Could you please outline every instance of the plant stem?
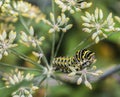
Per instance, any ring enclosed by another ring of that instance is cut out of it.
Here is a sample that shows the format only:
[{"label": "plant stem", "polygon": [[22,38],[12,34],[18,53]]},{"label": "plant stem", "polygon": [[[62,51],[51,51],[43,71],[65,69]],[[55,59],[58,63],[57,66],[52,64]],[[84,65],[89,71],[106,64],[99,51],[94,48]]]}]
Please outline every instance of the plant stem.
[{"label": "plant stem", "polygon": [[[52,38],[52,45],[51,56],[50,65],[52,65],[52,61],[54,57],[55,45],[55,35],[56,37],[55,33],[57,32],[54,32]],[[54,15],[54,19],[56,19],[55,12],[55,7],[54,0],[52,0],[52,11]],[[55,21],[56,23],[56,20]]]},{"label": "plant stem", "polygon": [[5,63],[0,62],[0,66],[1,65],[8,67],[16,68],[24,70],[28,70],[35,71],[41,71],[39,69],[35,69],[23,67],[18,66],[14,65],[10,65]]},{"label": "plant stem", "polygon": [[34,65],[35,65],[41,69],[43,69],[45,68],[41,65],[35,62],[31,59],[24,55],[16,51],[11,49],[10,51],[13,53],[11,54],[13,54],[24,60],[33,64]]},{"label": "plant stem", "polygon": [[100,81],[103,80],[109,76],[115,73],[120,71],[120,65],[116,65],[118,66],[113,67],[110,69],[104,72],[104,74],[100,76],[98,80]]},{"label": "plant stem", "polygon": [[[120,64],[107,70],[100,76],[96,78],[96,77],[87,76],[89,77],[89,81],[92,83],[93,82],[98,82],[103,80],[111,75],[120,71]],[[69,77],[68,74],[64,74],[60,73],[62,74],[56,74],[52,75],[52,78],[57,79],[63,82],[68,83],[76,84],[77,81],[80,76],[78,75],[72,76],[74,77]]]},{"label": "plant stem", "polygon": [[56,51],[54,57],[56,57],[60,47],[62,41],[64,36],[64,33],[62,33],[60,37],[60,39],[57,46]]},{"label": "plant stem", "polygon": [[26,30],[28,33],[29,31],[28,27],[21,15],[19,15],[20,21]]},{"label": "plant stem", "polygon": [[55,5],[54,0],[52,0],[52,11],[54,15],[55,19],[56,18],[55,13]]},{"label": "plant stem", "polygon": [[47,90],[49,90],[48,83],[49,79],[47,77],[46,80],[46,89],[45,96],[43,97],[47,97],[49,91]]},{"label": "plant stem", "polygon": [[75,50],[82,45],[83,45],[83,43],[87,42],[91,36],[93,34],[90,34],[87,38],[83,39],[73,50]]},{"label": "plant stem", "polygon": [[51,56],[50,65],[52,65],[52,61],[54,57],[55,45],[55,33],[54,31],[53,35],[52,39],[53,37],[52,45]]},{"label": "plant stem", "polygon": [[38,44],[37,46],[38,48],[43,55],[43,59],[47,68],[48,69],[49,69],[49,65],[46,57],[45,56],[45,55],[42,49]]},{"label": "plant stem", "polygon": [[39,83],[39,87],[40,87],[42,83],[47,77],[48,76],[44,76]]}]

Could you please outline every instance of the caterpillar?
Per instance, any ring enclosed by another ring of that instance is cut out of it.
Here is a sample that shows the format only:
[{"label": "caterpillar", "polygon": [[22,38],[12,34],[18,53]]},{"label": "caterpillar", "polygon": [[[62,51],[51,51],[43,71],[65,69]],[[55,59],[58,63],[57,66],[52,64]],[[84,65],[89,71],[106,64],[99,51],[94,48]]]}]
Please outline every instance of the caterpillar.
[{"label": "caterpillar", "polygon": [[70,67],[74,68],[76,71],[79,71],[87,67],[88,67],[92,66],[90,65],[94,63],[96,59],[95,58],[95,53],[92,52],[92,51],[85,49],[81,50],[78,50],[73,57],[60,57],[54,58],[53,63],[52,63],[55,70],[56,71],[65,72],[63,73],[68,73],[72,72],[71,68]]}]

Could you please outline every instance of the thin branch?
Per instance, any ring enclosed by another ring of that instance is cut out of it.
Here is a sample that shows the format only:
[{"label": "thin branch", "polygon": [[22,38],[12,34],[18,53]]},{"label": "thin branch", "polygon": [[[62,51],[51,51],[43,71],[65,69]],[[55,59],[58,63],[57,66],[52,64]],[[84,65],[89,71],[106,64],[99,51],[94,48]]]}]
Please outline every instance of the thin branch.
[{"label": "thin branch", "polygon": [[47,76],[44,76],[39,83],[39,87],[41,87],[42,83],[46,80]]},{"label": "thin branch", "polygon": [[54,57],[56,57],[60,47],[62,41],[64,36],[64,33],[62,33],[60,37],[60,39],[57,46],[56,51]]},{"label": "thin branch", "polygon": [[12,49],[11,50],[10,49],[11,53],[24,60],[33,64],[34,65],[35,65],[40,68],[43,69],[45,68],[41,65],[37,63],[23,54],[20,53]]},{"label": "thin branch", "polygon": [[[97,77],[91,77],[90,75],[89,80],[92,84],[92,82],[97,82],[103,80],[113,74],[119,71],[120,71],[120,65],[113,67],[105,71],[101,76]],[[79,77],[79,75],[75,75],[74,77],[69,77],[68,74],[54,74],[53,73],[52,78],[57,79],[58,79],[63,82],[67,83],[76,84]]]},{"label": "thin branch", "polygon": [[21,15],[19,15],[20,21],[22,25],[23,25],[27,32],[29,32],[29,31],[28,27],[23,18]]},{"label": "thin branch", "polygon": [[51,77],[55,79],[59,80],[65,83],[69,83],[76,84],[77,80],[78,80],[79,76],[77,76],[77,75],[73,77],[69,77],[68,74],[64,74],[60,73],[62,74],[53,74]]},{"label": "thin branch", "polygon": [[54,31],[52,38],[53,36],[52,46],[51,55],[51,59],[50,64],[52,64],[52,61],[54,57],[55,47],[55,33]]},{"label": "thin branch", "polygon": [[42,49],[38,44],[37,46],[38,48],[43,55],[43,59],[47,68],[48,69],[49,69],[49,65],[46,57]]},{"label": "thin branch", "polygon": [[[52,46],[51,55],[50,66],[54,57],[55,45],[55,35],[56,37],[55,33],[57,33],[55,32],[53,33],[51,34],[53,34],[52,39]],[[55,7],[54,0],[52,0],[52,11],[54,15],[54,20],[56,18],[55,13]],[[55,21],[56,23],[56,20]]]},{"label": "thin branch", "polygon": [[37,69],[30,68],[17,66],[15,65],[11,65],[4,63],[0,62],[0,65],[8,67],[21,69],[24,70],[36,71],[41,72],[39,71],[41,70]]},{"label": "thin branch", "polygon": [[105,79],[111,75],[115,73],[120,71],[120,65],[113,67],[110,69],[104,72],[104,74],[100,76],[98,80],[101,81],[99,80],[104,80]]},{"label": "thin branch", "polygon": [[90,39],[90,38],[92,34],[91,34],[86,38],[85,38],[76,46],[75,47],[73,50],[75,50],[81,46]]},{"label": "thin branch", "polygon": [[54,15],[55,19],[56,18],[55,13],[55,2],[56,1],[52,0],[52,11]]}]

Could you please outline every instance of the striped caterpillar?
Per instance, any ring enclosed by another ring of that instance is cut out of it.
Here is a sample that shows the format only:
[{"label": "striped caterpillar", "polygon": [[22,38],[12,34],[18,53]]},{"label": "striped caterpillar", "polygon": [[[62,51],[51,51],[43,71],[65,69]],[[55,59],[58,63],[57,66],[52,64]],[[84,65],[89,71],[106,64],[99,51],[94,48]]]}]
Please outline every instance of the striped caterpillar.
[{"label": "striped caterpillar", "polygon": [[91,52],[90,50],[84,49],[82,50],[77,51],[73,57],[60,57],[54,58],[53,63],[52,63],[55,70],[56,71],[65,72],[63,73],[68,73],[72,72],[71,67],[75,69],[77,71],[79,71],[87,67],[88,67],[92,66],[90,65],[94,63],[96,59],[95,58],[95,53]]}]

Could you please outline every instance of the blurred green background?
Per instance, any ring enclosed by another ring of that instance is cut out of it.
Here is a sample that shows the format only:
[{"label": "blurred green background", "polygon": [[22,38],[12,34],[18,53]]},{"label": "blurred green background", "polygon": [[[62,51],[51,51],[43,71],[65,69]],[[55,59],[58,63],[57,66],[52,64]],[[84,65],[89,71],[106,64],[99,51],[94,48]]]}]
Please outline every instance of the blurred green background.
[{"label": "blurred green background", "polygon": [[[115,15],[120,16],[120,0],[86,0],[93,2],[93,6],[91,8],[84,10],[83,11],[79,13],[74,13],[76,14],[72,15],[67,12],[65,14],[71,18],[70,23],[71,21],[74,25],[73,28],[68,31],[64,36],[62,43],[57,56],[72,56],[76,51],[77,50],[85,48],[87,46],[93,42],[93,41],[86,42],[85,40],[84,45],[81,46],[74,50],[75,47],[82,41],[90,35],[81,31],[82,27],[81,23],[82,23],[80,16],[83,15],[85,11],[94,12],[94,9],[97,7],[102,9],[105,17],[106,17],[111,11],[115,17]],[[59,86],[49,87],[50,97],[120,97],[120,72],[119,72],[115,74],[114,74],[106,79],[102,81],[95,83],[91,84],[93,85],[93,90],[90,90],[83,85],[78,86],[74,85],[71,85],[67,84]],[[88,48],[89,49],[96,53],[97,61],[95,64],[98,68],[102,69],[103,71],[113,66],[120,65],[120,32],[119,32],[115,34],[97,44],[93,45]],[[42,47],[48,59],[49,60],[51,49],[51,47],[52,35],[51,35],[47,33],[49,28],[50,27],[46,26],[43,22],[37,24],[33,22],[32,25],[37,33],[41,36],[41,35],[45,35],[46,39],[43,43]],[[49,12],[51,12],[51,0],[28,0],[28,2],[30,2],[35,5],[39,6],[40,8],[46,16],[48,19],[49,17]],[[12,64],[16,64],[20,66],[27,66],[32,67],[32,65],[18,58],[17,59],[14,55],[10,55],[6,58],[5,56],[4,59],[2,61],[6,63]],[[32,52],[31,54],[32,48],[29,49],[22,45],[21,45],[16,49],[23,53],[31,57],[33,57]],[[19,21],[14,25],[16,25],[15,29],[18,33],[22,30],[26,30],[24,28]],[[43,88],[34,96],[37,97],[42,97],[42,96],[46,90]],[[57,33],[56,38],[56,46],[58,42],[59,41],[59,37],[61,33]],[[60,11],[56,4],[56,15],[59,15]],[[1,70],[5,69],[5,67],[2,67]],[[0,97],[2,97],[1,94]],[[118,25],[119,26],[120,28],[120,25]]]}]

